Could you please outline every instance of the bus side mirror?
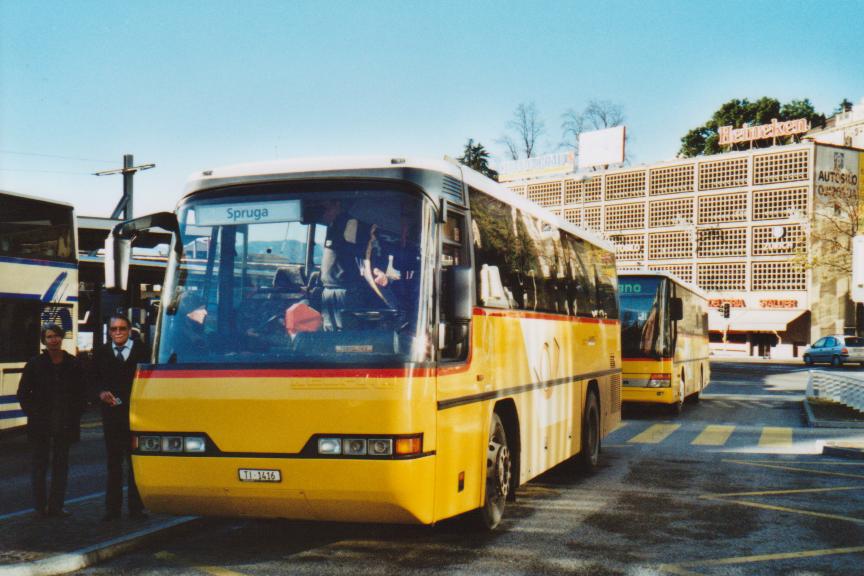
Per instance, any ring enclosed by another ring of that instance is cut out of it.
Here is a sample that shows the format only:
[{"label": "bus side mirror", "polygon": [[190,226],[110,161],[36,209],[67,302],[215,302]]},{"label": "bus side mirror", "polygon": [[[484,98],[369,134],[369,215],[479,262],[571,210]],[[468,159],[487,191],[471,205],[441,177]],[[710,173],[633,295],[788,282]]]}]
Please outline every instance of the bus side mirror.
[{"label": "bus side mirror", "polygon": [[105,239],[104,265],[105,269],[105,287],[108,289],[117,289],[125,291],[127,287],[129,268],[132,246],[132,240],[128,238],[117,237],[112,234]]},{"label": "bus side mirror", "polygon": [[466,323],[471,320],[473,309],[473,298],[472,288],[473,272],[471,266],[453,266],[446,269],[445,285],[449,288],[445,294],[445,309],[447,322]]},{"label": "bus side mirror", "polygon": [[671,320],[674,321],[683,320],[683,302],[681,298],[677,297],[670,298],[670,308]]},{"label": "bus side mirror", "polygon": [[105,288],[111,289],[127,290],[129,266],[132,250],[132,244],[137,232],[145,231],[155,227],[171,232],[174,238],[173,243],[174,250],[178,257],[182,256],[182,246],[177,218],[175,214],[168,212],[160,212],[122,222],[116,225],[105,241]]}]

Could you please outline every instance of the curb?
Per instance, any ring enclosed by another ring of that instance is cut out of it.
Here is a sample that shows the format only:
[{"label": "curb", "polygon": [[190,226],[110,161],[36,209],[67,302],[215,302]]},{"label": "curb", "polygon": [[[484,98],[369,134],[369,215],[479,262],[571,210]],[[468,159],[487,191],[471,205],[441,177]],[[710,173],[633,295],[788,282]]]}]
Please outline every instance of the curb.
[{"label": "curb", "polygon": [[134,550],[145,544],[174,531],[178,531],[200,518],[196,516],[186,516],[173,519],[151,527],[110,540],[73,551],[30,562],[24,562],[0,567],[0,576],[49,576],[76,571]]},{"label": "curb", "polygon": [[806,366],[800,358],[788,358],[766,359],[755,357],[720,356],[712,355],[709,359],[710,362],[719,364],[724,363],[733,363],[763,365],[788,366],[805,368]]},{"label": "curb", "polygon": [[808,400],[805,396],[803,403],[807,419],[808,425],[815,428],[841,428],[864,429],[864,421],[840,420],[829,420],[819,419],[814,416],[812,409],[809,404]]},{"label": "curb", "polygon": [[824,444],[822,454],[827,455],[845,458],[856,459],[864,459],[864,443],[861,447],[847,446],[839,444],[829,444]]}]

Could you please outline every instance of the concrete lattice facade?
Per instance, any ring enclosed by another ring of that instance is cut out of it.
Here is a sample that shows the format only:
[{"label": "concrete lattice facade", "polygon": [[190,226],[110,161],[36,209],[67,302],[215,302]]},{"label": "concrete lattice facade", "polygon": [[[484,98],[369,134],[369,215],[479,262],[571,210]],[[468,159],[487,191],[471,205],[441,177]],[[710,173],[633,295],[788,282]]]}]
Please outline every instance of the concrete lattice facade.
[{"label": "concrete lattice facade", "polygon": [[808,266],[814,252],[821,249],[814,231],[816,216],[829,203],[817,193],[817,159],[822,162],[837,149],[850,156],[845,163],[854,171],[856,188],[859,168],[858,151],[805,143],[669,161],[651,165],[505,183],[509,188],[580,226],[598,232],[615,243],[619,269],[665,270],[703,289],[715,308],[728,303],[732,310],[728,320],[713,309],[709,315],[715,350],[741,354],[772,354],[776,356],[800,356],[802,347],[827,333],[839,333],[855,323],[852,304],[848,301],[848,279],[841,274]]}]

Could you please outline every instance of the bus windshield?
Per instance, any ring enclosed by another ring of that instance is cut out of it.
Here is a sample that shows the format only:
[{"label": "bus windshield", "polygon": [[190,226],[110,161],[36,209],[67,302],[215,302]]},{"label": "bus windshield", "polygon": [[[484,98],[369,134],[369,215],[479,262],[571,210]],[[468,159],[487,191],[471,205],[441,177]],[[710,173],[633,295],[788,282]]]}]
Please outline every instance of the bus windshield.
[{"label": "bus windshield", "polygon": [[411,191],[366,184],[347,187],[284,184],[260,185],[192,198],[179,211],[184,256],[170,261],[161,306],[161,328],[156,352],[159,363],[260,363],[326,365],[390,365],[423,360],[428,349],[425,326],[430,313],[421,302],[429,302],[425,262],[434,255],[435,240],[431,205]]},{"label": "bus windshield", "polygon": [[620,312],[622,337],[622,357],[636,358],[641,357],[658,358],[664,355],[664,316],[665,306],[662,307],[663,279],[659,277],[645,277],[641,278],[622,276],[619,279]]},{"label": "bus windshield", "polygon": [[0,255],[28,259],[74,262],[76,257],[74,242],[74,219],[72,207],[25,197],[3,194],[3,210],[0,214]]}]

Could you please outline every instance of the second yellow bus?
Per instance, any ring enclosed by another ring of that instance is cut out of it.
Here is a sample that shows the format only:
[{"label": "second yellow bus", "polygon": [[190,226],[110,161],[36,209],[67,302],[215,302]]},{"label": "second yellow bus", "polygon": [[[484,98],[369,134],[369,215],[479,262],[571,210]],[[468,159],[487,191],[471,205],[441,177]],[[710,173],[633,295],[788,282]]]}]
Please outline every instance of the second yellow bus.
[{"label": "second yellow bus", "polygon": [[710,383],[707,301],[701,290],[682,281],[669,273],[658,271],[620,271],[619,276],[619,288],[621,312],[623,371],[622,402],[668,404],[676,414],[681,413],[686,397],[698,399],[702,391]]}]

